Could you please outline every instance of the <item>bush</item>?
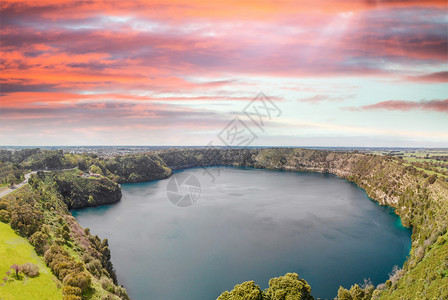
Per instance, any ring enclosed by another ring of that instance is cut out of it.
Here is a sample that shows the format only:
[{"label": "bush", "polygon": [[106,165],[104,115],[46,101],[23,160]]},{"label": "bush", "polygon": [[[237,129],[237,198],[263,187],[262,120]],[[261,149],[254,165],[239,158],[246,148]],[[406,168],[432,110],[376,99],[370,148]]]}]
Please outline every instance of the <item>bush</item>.
[{"label": "bush", "polygon": [[8,203],[4,201],[0,201],[0,210],[7,210],[8,208]]},{"label": "bush", "polygon": [[75,274],[83,272],[84,270],[83,264],[75,261],[75,259],[71,257],[69,253],[61,247],[55,244],[53,244],[45,253],[44,257],[47,264],[59,280],[63,280],[69,273]]},{"label": "bush", "polygon": [[64,277],[63,282],[63,284],[80,288],[82,292],[84,292],[88,291],[91,287],[91,277],[88,273],[84,272],[80,272],[82,273],[71,273]]},{"label": "bush", "polygon": [[311,295],[311,286],[303,279],[299,279],[298,273],[288,273],[284,276],[281,276],[277,278],[273,278],[269,280],[269,287],[267,290],[267,299],[277,300],[298,299],[314,299]]},{"label": "bush", "polygon": [[2,209],[0,211],[0,222],[7,223],[9,223],[11,218],[11,214],[6,210]]},{"label": "bush", "polygon": [[121,299],[125,300],[129,300],[129,296],[128,296],[125,288],[121,286],[117,286],[115,289],[115,294],[119,296]]},{"label": "bush", "polygon": [[37,265],[30,263],[26,263],[20,266],[19,267],[20,272],[21,272],[25,275],[30,277],[34,277],[39,275],[39,268]]},{"label": "bush", "polygon": [[40,229],[41,225],[42,225],[43,215],[41,211],[33,206],[27,203],[23,204],[24,205],[17,204],[14,208],[11,215],[11,227],[19,232],[23,236],[28,237]]},{"label": "bush", "polygon": [[86,262],[86,269],[94,275],[95,277],[100,278],[102,274],[103,267],[101,263],[102,262],[97,259],[91,258],[87,264]]},{"label": "bush", "polygon": [[373,293],[375,290],[374,286],[372,285],[370,281],[364,280],[364,283],[361,288],[358,284],[351,286],[350,290],[348,290],[342,287],[339,288],[338,293],[337,299],[342,300],[370,300],[372,297]]},{"label": "bush", "polygon": [[113,283],[110,279],[106,277],[102,277],[100,280],[100,283],[103,289],[109,292],[114,293],[115,291],[115,287]]},{"label": "bush", "polygon": [[68,286],[64,286],[62,290],[63,295],[70,295],[81,296],[82,294],[82,292],[80,288],[67,285]]},{"label": "bush", "polygon": [[254,281],[246,281],[241,284],[237,284],[232,291],[229,292],[227,291],[223,293],[219,296],[217,300],[237,300],[241,299],[254,300],[261,300],[262,298],[262,293],[259,286],[254,283]]},{"label": "bush", "polygon": [[428,183],[430,184],[433,184],[436,180],[437,179],[437,175],[435,174],[431,175],[428,179]]},{"label": "bush", "polygon": [[48,242],[49,236],[41,231],[36,231],[29,239],[30,243],[33,245],[38,255],[43,255],[48,248]]}]

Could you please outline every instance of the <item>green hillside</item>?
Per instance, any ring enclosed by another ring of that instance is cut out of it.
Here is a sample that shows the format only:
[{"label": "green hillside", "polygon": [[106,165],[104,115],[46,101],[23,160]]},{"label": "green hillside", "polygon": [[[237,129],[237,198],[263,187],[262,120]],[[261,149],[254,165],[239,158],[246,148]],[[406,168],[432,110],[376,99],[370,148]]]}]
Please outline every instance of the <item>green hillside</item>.
[{"label": "green hillside", "polygon": [[[0,254],[0,273],[2,279],[0,289],[0,299],[4,300],[15,299],[13,300],[52,299],[62,299],[62,293],[59,282],[52,274],[50,270],[45,264],[43,258],[38,256],[29,242],[25,239],[19,236],[12,230],[8,224],[0,222]],[[13,264],[21,265],[26,263],[33,263],[39,267],[39,275],[35,277],[27,277],[23,275],[19,277],[21,279],[15,279],[15,273],[12,269],[8,277],[6,273]],[[4,278],[9,278],[5,283]]]}]

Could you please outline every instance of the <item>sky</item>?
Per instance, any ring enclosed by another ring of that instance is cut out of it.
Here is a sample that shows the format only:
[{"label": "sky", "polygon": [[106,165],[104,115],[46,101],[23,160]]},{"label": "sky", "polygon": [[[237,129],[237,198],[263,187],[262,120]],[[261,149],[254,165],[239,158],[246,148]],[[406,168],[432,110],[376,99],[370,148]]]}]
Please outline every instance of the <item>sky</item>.
[{"label": "sky", "polygon": [[0,145],[39,146],[68,145],[159,145],[300,146],[415,147],[448,147],[448,9],[446,0],[318,0],[200,1],[196,0],[130,1],[85,0],[81,1],[19,1],[1,0],[0,5]]}]

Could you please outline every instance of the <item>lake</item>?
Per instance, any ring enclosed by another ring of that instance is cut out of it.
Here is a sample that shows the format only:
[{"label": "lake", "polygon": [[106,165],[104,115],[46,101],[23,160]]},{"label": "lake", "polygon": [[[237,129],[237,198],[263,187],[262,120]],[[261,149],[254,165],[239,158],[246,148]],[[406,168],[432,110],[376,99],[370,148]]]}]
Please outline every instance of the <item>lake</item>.
[{"label": "lake", "polygon": [[117,204],[71,211],[81,225],[90,228],[92,233],[108,239],[119,282],[126,287],[131,299],[180,300],[216,299],[223,291],[232,289],[234,285],[252,279],[263,289],[267,287],[269,278],[281,276],[289,272],[296,272],[311,285],[313,297],[331,298],[335,296],[340,285],[347,288],[368,278],[376,285],[386,281],[394,265],[402,266],[411,248],[411,229],[403,228],[400,221],[391,208],[380,206],[369,198],[364,190],[334,175],[314,173],[273,171],[256,169],[225,167],[209,167],[208,171],[216,177],[215,182],[200,168],[190,169],[174,172],[178,181],[180,195],[188,195],[189,189],[179,185],[182,178],[197,179],[202,188],[193,190],[193,199],[199,197],[193,206],[179,207],[179,203],[192,203],[174,201],[178,206],[167,198],[167,188],[172,192],[173,179],[142,183],[122,185],[123,199]]}]

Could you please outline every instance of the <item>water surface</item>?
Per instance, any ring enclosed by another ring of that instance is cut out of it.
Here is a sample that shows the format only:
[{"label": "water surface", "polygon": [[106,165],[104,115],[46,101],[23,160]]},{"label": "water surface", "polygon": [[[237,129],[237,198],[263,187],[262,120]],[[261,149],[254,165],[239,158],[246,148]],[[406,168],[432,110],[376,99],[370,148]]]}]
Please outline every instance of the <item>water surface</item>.
[{"label": "water surface", "polygon": [[[365,192],[355,185],[335,176],[315,173],[287,172],[237,168],[220,168],[220,176],[211,184],[209,175],[203,175],[203,169],[192,169],[179,171],[192,174],[198,178],[202,187],[199,200],[191,207],[181,208],[174,205],[167,199],[166,190],[168,180],[122,185],[123,198],[118,204],[71,211],[82,226],[91,228],[91,232],[109,240],[112,256],[120,284],[126,287],[132,299],[181,300],[216,299],[221,292],[232,289],[235,284],[254,279],[263,289],[267,287],[269,278],[280,276],[288,272],[295,272],[311,284],[313,297],[331,298],[335,296],[340,285],[347,287],[369,277],[374,284],[383,283],[394,265],[402,266],[411,247],[411,230],[402,227],[399,219],[390,208],[380,206],[368,198]],[[216,175],[217,168],[208,168]]]}]

